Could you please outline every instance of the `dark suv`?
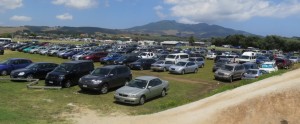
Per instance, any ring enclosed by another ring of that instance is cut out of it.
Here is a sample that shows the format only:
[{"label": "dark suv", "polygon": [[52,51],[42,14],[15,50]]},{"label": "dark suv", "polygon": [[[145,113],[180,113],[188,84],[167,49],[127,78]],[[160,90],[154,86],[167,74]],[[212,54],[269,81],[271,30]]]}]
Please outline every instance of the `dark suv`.
[{"label": "dark suv", "polygon": [[136,60],[138,61],[133,62],[128,65],[131,69],[139,69],[137,70],[151,69],[151,65],[156,62],[154,59],[142,58],[140,59]]},{"label": "dark suv", "polygon": [[35,78],[39,79],[43,79],[45,78],[47,73],[55,69],[58,65],[58,64],[46,62],[41,62],[37,63],[33,63],[28,66],[24,68],[15,70],[11,72],[10,77],[12,78],[16,78],[20,79],[25,78],[30,80],[31,79]]},{"label": "dark suv", "polygon": [[132,78],[132,74],[130,70],[127,66],[123,65],[108,65],[110,66],[105,66],[98,68],[95,69],[91,74],[81,77],[79,81],[79,87],[83,90],[94,90],[99,91],[103,94],[107,93],[110,88],[124,86],[126,82],[129,82]]},{"label": "dark suv", "polygon": [[77,84],[80,77],[81,77],[88,74],[94,70],[94,66],[93,61],[87,60],[81,60],[77,61],[73,61],[67,62],[61,64],[52,71],[48,73],[45,80],[45,84],[48,85],[56,85],[61,86],[67,88]]}]

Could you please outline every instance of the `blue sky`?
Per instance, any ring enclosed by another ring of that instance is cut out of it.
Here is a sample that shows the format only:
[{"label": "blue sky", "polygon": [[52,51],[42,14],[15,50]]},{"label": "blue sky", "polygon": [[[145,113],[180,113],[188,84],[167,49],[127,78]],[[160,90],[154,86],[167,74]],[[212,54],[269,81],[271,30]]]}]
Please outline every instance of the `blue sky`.
[{"label": "blue sky", "polygon": [[203,22],[210,24],[214,24],[238,30],[241,30],[260,35],[277,35],[290,37],[293,36],[300,36],[300,0],[0,0],[0,26],[20,26],[24,25],[45,26],[73,26],[77,27],[84,26],[98,27],[116,29],[121,29],[128,28],[162,20],[175,20],[181,23],[194,24]]}]

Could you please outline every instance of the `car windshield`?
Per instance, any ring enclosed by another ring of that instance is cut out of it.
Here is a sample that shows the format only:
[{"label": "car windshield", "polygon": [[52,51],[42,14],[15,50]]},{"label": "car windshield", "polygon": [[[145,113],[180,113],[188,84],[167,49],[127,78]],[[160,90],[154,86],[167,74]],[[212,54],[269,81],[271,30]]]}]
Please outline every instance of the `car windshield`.
[{"label": "car windshield", "polygon": [[6,65],[9,64],[9,60],[5,60],[5,61],[0,62],[0,64]]},{"label": "car windshield", "polygon": [[250,74],[257,74],[258,70],[249,70],[245,73]]},{"label": "car windshield", "polygon": [[178,66],[185,66],[187,62],[179,62],[175,64]]},{"label": "car windshield", "polygon": [[31,64],[24,68],[28,69],[31,69],[38,68],[38,64],[32,63],[34,64]]},{"label": "car windshield", "polygon": [[290,59],[297,59],[297,57],[290,57]]},{"label": "car windshield", "polygon": [[219,63],[225,63],[229,61],[224,59],[220,59],[216,62]]},{"label": "car windshield", "polygon": [[143,62],[143,59],[139,59],[135,62]]},{"label": "car windshield", "polygon": [[189,61],[196,61],[196,59],[194,58],[190,58]]},{"label": "car windshield", "polygon": [[241,59],[250,59],[250,56],[241,56]]},{"label": "car windshield", "polygon": [[225,65],[222,67],[222,70],[231,71],[233,70],[233,66]]},{"label": "car windshield", "polygon": [[98,68],[94,70],[91,74],[91,75],[96,76],[104,75],[108,75],[110,71],[110,69],[104,68]]},{"label": "car windshield", "polygon": [[273,65],[271,64],[263,64],[262,63],[261,68],[273,68]]},{"label": "car windshield", "polygon": [[131,80],[127,85],[127,86],[132,87],[143,89],[145,89],[147,85],[147,81],[145,80],[137,79],[133,79],[135,80]]},{"label": "car windshield", "polygon": [[164,61],[158,61],[154,64],[164,64]]},{"label": "car windshield", "polygon": [[127,58],[129,57],[126,56],[122,56],[118,59],[116,60],[118,61],[122,61],[126,59]]},{"label": "car windshield", "polygon": [[67,72],[71,70],[73,68],[74,64],[68,64],[64,63],[62,64],[61,64],[57,67],[56,67],[54,71],[57,72]]},{"label": "car windshield", "polygon": [[177,56],[175,55],[169,55],[165,58],[169,58],[173,59]]},{"label": "car windshield", "polygon": [[262,60],[267,59],[267,58],[263,56],[260,56],[256,58]]},{"label": "car windshield", "polygon": [[146,54],[148,53],[142,53],[139,55],[144,56],[148,55]]}]

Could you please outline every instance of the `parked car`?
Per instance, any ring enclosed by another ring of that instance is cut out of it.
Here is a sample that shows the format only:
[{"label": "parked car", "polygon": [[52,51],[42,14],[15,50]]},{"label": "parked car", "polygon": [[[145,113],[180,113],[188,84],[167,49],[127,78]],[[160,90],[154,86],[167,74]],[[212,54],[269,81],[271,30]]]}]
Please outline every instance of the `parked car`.
[{"label": "parked car", "polygon": [[40,62],[36,63],[33,63],[24,68],[15,70],[11,72],[10,77],[12,78],[25,79],[29,79],[30,82],[30,79],[44,79],[46,76],[48,72],[50,72],[55,69],[58,65],[58,64],[46,62]]},{"label": "parked car", "polygon": [[278,69],[278,68],[275,62],[273,61],[269,62],[264,62],[264,63],[260,65],[259,69],[262,70],[267,71],[265,72],[271,73],[279,70]]},{"label": "parked car", "polygon": [[155,63],[156,61],[154,59],[150,59],[142,58],[140,59],[136,60],[138,61],[133,62],[128,65],[131,69],[137,69],[142,70],[147,69],[151,69],[151,64]]},{"label": "parked car", "polygon": [[258,69],[258,65],[254,62],[248,62],[241,64],[245,67],[245,71],[249,70],[250,69]]},{"label": "parked car", "polygon": [[153,58],[157,55],[155,53],[151,52],[141,52],[143,53],[139,54],[139,57],[142,58]]},{"label": "parked car", "polygon": [[293,65],[293,64],[289,59],[285,58],[275,58],[275,60],[276,64],[279,69],[288,69],[292,67]]},{"label": "parked car", "polygon": [[196,73],[198,72],[198,65],[193,62],[187,61],[181,61],[177,62],[175,65],[171,65],[169,68],[169,72],[171,73],[180,74],[193,73],[191,72]]},{"label": "parked car", "polygon": [[231,81],[229,82],[233,82],[233,80],[237,79],[241,79],[243,74],[245,73],[245,69],[243,65],[241,64],[233,63],[231,64],[227,64],[222,67],[222,68],[217,70],[214,75],[215,79],[217,80],[221,79]]},{"label": "parked car", "polygon": [[269,73],[268,72],[264,70],[256,69],[250,69],[248,70],[243,74],[242,79],[255,79],[261,76],[262,75]]},{"label": "parked car", "polygon": [[175,54],[170,54],[164,59],[167,61],[174,61],[176,63],[180,61],[188,61],[189,57],[189,54],[185,53],[173,53]]},{"label": "parked car", "polygon": [[262,63],[271,61],[269,57],[265,56],[258,56],[256,59],[256,63],[258,64],[262,64]]},{"label": "parked car", "polygon": [[156,71],[164,71],[162,72],[168,71],[169,67],[174,64],[176,64],[172,61],[159,60],[159,61],[154,62],[156,63],[151,64],[151,70]]},{"label": "parked car", "polygon": [[214,72],[219,69],[226,64],[232,63],[231,62],[229,59],[225,58],[220,58],[214,65],[212,71]]},{"label": "parked car", "polygon": [[61,55],[62,58],[65,59],[71,59],[73,55],[77,54],[77,53],[81,51],[72,50],[70,51],[69,51]]},{"label": "parked car", "polygon": [[208,59],[214,60],[216,58],[217,54],[212,52],[213,53],[208,53],[206,57]]},{"label": "parked car", "polygon": [[114,61],[114,64],[121,65],[128,65],[128,64],[136,61],[140,58],[135,54],[125,54],[127,55],[123,55],[119,58]]},{"label": "parked car", "polygon": [[0,63],[0,74],[4,76],[10,74],[11,72],[12,71],[18,69],[24,68],[32,63],[32,61],[28,59],[22,58],[12,58],[8,59]]},{"label": "parked car", "polygon": [[151,76],[139,76],[141,77],[136,77],[135,79],[130,81],[129,83],[122,87],[116,90],[115,94],[114,95],[114,99],[118,102],[120,102],[132,104],[138,104],[143,105],[146,101],[146,100],[157,97],[158,96],[164,97],[167,93],[169,89],[169,85],[168,81],[163,80],[157,77]]},{"label": "parked car", "polygon": [[83,51],[78,53],[74,55],[73,55],[71,60],[76,61],[77,59],[78,61],[80,57],[87,55],[92,52],[90,51]]},{"label": "parked car", "polygon": [[99,62],[100,58],[102,58],[108,55],[108,52],[92,52],[87,55],[83,56],[82,56],[78,59],[81,60],[91,60],[95,62]]},{"label": "parked car", "polygon": [[189,61],[196,63],[198,66],[199,67],[203,68],[205,64],[205,59],[202,57],[191,57],[190,56]]},{"label": "parked car", "polygon": [[123,86],[127,83],[132,79],[132,74],[130,70],[127,66],[123,65],[108,65],[110,66],[105,66],[98,68],[95,69],[91,74],[81,77],[79,81],[79,87],[83,90],[92,90],[99,91],[103,94],[107,93],[109,90],[109,89],[117,87]]},{"label": "parked car", "polygon": [[77,60],[79,61],[74,61],[66,62],[61,64],[56,68],[52,71],[48,73],[46,77],[45,82],[46,85],[50,85],[61,86],[67,88],[77,84],[79,80],[79,78],[83,76],[88,74],[94,70],[94,65],[92,61],[88,60]]},{"label": "parked car", "polygon": [[288,59],[294,63],[299,63],[300,61],[300,57],[298,56],[292,56]]},{"label": "parked car", "polygon": [[113,61],[116,60],[122,56],[121,54],[116,53],[113,53],[109,54],[105,57],[104,57],[99,60],[101,64],[113,64]]}]

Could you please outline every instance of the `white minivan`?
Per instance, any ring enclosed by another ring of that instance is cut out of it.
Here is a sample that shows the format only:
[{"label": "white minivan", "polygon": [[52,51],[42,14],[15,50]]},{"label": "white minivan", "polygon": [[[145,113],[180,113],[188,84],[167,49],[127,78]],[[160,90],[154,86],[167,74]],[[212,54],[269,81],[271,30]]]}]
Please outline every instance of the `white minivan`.
[{"label": "white minivan", "polygon": [[239,61],[240,65],[241,64],[248,62],[256,62],[256,53],[254,52],[244,52],[241,57],[240,57],[238,61]]},{"label": "white minivan", "polygon": [[186,53],[176,53],[172,54],[166,55],[168,56],[164,59],[167,61],[172,61],[176,63],[179,61],[188,61],[189,57],[190,56]]}]

